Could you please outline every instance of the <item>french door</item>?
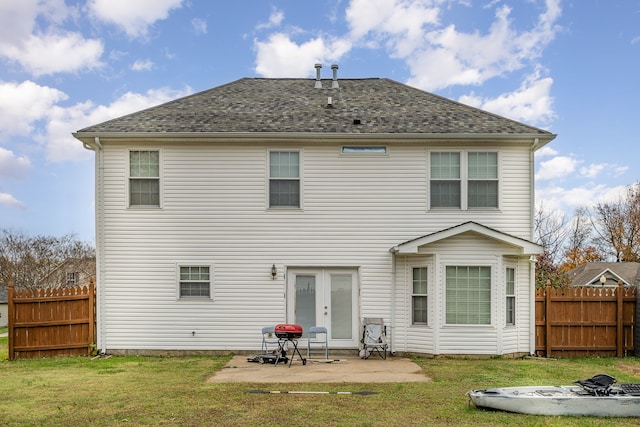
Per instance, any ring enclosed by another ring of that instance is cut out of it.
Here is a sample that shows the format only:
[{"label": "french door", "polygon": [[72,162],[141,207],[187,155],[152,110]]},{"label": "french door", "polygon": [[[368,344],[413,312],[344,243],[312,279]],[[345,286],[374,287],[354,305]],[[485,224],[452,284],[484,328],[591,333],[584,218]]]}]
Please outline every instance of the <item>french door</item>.
[{"label": "french door", "polygon": [[358,342],[358,277],[356,269],[336,268],[323,268],[319,269],[289,269],[287,280],[287,316],[288,322],[302,325],[304,333],[303,337],[307,336],[308,329],[312,326],[323,326],[327,328],[329,343],[329,348],[357,348]]}]

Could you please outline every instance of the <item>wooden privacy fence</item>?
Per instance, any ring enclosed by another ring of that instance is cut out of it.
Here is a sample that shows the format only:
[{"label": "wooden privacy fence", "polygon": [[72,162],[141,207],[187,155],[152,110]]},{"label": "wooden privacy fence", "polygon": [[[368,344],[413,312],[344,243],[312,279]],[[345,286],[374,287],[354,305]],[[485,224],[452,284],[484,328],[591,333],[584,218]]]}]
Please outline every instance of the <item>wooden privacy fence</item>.
[{"label": "wooden privacy fence", "polygon": [[91,279],[89,287],[53,288],[29,290],[15,290],[12,282],[8,286],[8,343],[9,359],[45,357],[61,355],[89,355],[95,342],[95,291],[94,280]]},{"label": "wooden privacy fence", "polygon": [[637,288],[624,287],[620,284],[614,288],[581,287],[556,289],[549,286],[536,290],[535,309],[536,319],[535,324],[536,354],[548,357],[615,356],[622,357],[634,354],[634,335]]}]

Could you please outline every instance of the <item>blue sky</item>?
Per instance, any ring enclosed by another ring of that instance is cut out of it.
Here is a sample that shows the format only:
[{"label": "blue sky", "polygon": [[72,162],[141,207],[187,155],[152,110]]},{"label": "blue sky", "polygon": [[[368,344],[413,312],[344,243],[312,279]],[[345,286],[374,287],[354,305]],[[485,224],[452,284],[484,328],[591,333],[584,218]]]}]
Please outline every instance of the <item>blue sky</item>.
[{"label": "blue sky", "polygon": [[339,63],[339,77],[385,77],[554,132],[559,136],[536,155],[536,200],[549,210],[572,212],[575,208],[618,197],[625,187],[639,180],[638,134],[640,82],[640,2],[628,0],[349,0],[286,1],[238,0],[231,2],[196,0],[0,0],[0,228],[56,236],[72,233],[82,240],[94,242],[94,155],[70,134],[84,127],[244,77],[314,77],[314,63],[324,63],[323,77],[331,77],[331,63]]}]

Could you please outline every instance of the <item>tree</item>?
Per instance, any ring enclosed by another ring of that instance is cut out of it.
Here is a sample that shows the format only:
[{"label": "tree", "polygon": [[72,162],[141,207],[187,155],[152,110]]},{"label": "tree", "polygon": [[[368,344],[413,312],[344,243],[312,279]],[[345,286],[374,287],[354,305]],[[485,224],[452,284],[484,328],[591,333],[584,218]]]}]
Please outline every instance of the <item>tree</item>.
[{"label": "tree", "polygon": [[547,281],[549,281],[552,287],[568,287],[570,283],[570,279],[566,272],[559,268],[554,262],[550,253],[545,251],[544,253],[537,255],[536,259],[535,280],[536,288],[539,288],[547,286]]},{"label": "tree", "polygon": [[602,261],[603,257],[595,246],[591,244],[593,230],[592,223],[586,208],[578,208],[575,213],[573,219],[569,222],[566,248],[564,252],[564,258],[560,266],[561,270],[568,271],[578,267],[588,262],[595,262]]},{"label": "tree", "polygon": [[544,247],[546,254],[547,252],[554,263],[560,260],[564,243],[567,237],[567,222],[566,215],[561,212],[546,210],[544,206],[540,204],[537,209],[534,216],[534,234],[536,243]]},{"label": "tree", "polygon": [[596,204],[594,209],[593,222],[597,242],[603,252],[612,256],[616,262],[627,261],[640,261],[640,183],[636,183],[627,188],[626,195],[613,202]]},{"label": "tree", "polygon": [[0,233],[0,284],[6,284],[10,281],[14,282],[16,286],[23,288],[34,288],[42,278],[54,270],[56,266],[66,259],[71,258],[95,258],[95,249],[92,245],[79,241],[75,236],[70,234],[61,237],[43,236],[29,236],[23,233],[2,229]]}]

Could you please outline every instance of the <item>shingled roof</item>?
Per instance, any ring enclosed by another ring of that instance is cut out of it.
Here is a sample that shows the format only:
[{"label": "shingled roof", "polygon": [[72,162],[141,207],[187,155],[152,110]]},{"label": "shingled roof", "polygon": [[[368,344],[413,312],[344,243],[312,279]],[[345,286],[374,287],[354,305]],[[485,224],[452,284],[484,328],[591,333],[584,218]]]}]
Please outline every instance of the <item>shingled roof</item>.
[{"label": "shingled roof", "polygon": [[615,286],[620,279],[624,280],[624,284],[634,286],[640,285],[640,263],[634,262],[591,262],[582,265],[568,272],[572,286],[601,286],[599,279],[603,274],[607,280],[606,283],[609,286]]},{"label": "shingled roof", "polygon": [[265,133],[332,133],[340,135],[367,134],[476,134],[515,136],[536,136],[548,142],[556,136],[549,132],[477,109],[388,79],[371,78],[363,79],[339,79],[339,88],[331,88],[332,79],[323,81],[323,89],[315,88],[315,79],[285,79],[243,78],[230,83],[83,129],[76,133],[76,137],[105,133]]}]

